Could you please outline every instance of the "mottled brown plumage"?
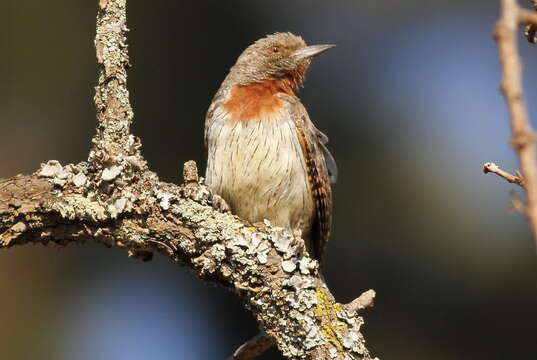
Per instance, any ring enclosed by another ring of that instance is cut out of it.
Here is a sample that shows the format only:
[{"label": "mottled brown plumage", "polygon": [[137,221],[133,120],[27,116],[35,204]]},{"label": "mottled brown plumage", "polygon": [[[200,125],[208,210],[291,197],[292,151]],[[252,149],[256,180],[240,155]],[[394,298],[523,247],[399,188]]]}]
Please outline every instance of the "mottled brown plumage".
[{"label": "mottled brown plumage", "polygon": [[208,150],[206,181],[210,188],[225,199],[235,214],[251,222],[257,222],[267,218],[274,225],[302,231],[302,235],[313,254],[318,260],[322,260],[326,243],[330,235],[332,208],[331,183],[335,182],[337,172],[334,160],[326,147],[328,138],[313,125],[306,110],[294,93],[295,89],[301,85],[312,58],[334,46],[329,45],[307,46],[301,38],[289,33],[276,33],[256,41],[243,52],[217,92],[207,113],[205,125],[205,140]]}]

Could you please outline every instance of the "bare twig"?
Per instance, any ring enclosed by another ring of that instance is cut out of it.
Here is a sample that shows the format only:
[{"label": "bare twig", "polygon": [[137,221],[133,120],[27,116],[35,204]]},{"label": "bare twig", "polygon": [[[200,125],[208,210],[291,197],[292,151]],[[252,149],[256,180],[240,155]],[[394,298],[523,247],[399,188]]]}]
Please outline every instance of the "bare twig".
[{"label": "bare twig", "polygon": [[537,165],[535,151],[535,135],[529,123],[528,114],[523,95],[521,74],[522,70],[521,60],[518,53],[517,34],[519,23],[523,20],[533,20],[533,16],[529,17],[527,13],[520,8],[516,0],[501,0],[501,15],[496,27],[496,36],[503,75],[500,88],[505,97],[509,111],[513,136],[511,143],[519,155],[521,170],[524,180],[527,199],[526,214],[529,220],[535,243],[537,248]]},{"label": "bare twig", "polygon": [[[520,9],[519,20],[522,24],[527,24],[525,28],[525,35],[528,41],[533,44],[537,43],[537,17],[535,12],[531,12],[525,9]],[[530,0],[530,2],[533,6],[536,11],[537,9],[537,0]]]},{"label": "bare twig", "polygon": [[377,293],[373,290],[371,289],[361,294],[359,297],[355,299],[350,303],[346,305],[346,309],[349,311],[356,313],[361,311],[367,308],[373,307],[376,294]]},{"label": "bare twig", "polygon": [[485,174],[489,173],[493,173],[503,178],[509,182],[510,183],[516,184],[522,187],[524,187],[524,180],[520,173],[519,174],[517,170],[517,175],[513,175],[505,171],[498,167],[499,166],[492,162],[488,162],[483,165],[483,170]]},{"label": "bare twig", "polygon": [[228,360],[251,360],[261,355],[267,351],[275,345],[274,340],[270,336],[263,332],[261,332],[251,339],[239,347]]},{"label": "bare twig", "polygon": [[530,24],[537,25],[537,12],[528,10],[527,9],[519,8],[518,11],[519,11],[518,16],[518,20],[520,24]]},{"label": "bare twig", "polygon": [[133,257],[148,261],[153,253],[158,253],[192,269],[198,277],[231,288],[253,313],[261,328],[268,332],[286,359],[371,360],[360,329],[364,320],[337,303],[319,273],[319,264],[307,254],[303,240],[284,229],[265,224],[250,224],[225,211],[226,205],[211,193],[200,181],[195,163],[188,161],[183,172],[185,184],[181,186],[161,182],[148,167],[139,150],[140,141],[129,132],[133,116],[126,84],[129,65],[126,41],[126,0],[99,0],[95,45],[100,72],[95,98],[98,126],[88,161],[64,166],[53,160],[46,162],[36,173],[0,180],[0,249],[32,243],[64,245],[92,241],[126,250]]}]

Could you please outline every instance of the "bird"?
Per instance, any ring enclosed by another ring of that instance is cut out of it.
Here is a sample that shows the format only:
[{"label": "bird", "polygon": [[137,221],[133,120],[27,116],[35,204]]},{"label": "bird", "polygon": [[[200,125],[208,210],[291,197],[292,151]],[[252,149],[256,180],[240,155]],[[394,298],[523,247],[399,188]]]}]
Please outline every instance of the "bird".
[{"label": "bird", "polygon": [[265,36],[247,47],[238,58],[213,98],[206,115],[204,137],[208,154],[205,181],[209,189],[223,198],[233,213],[243,219],[252,223],[268,220],[272,225],[299,232],[305,242],[309,255],[322,263],[332,224],[332,185],[337,180],[337,167],[333,157],[327,147],[328,137],[316,128],[296,93],[303,83],[306,72],[315,57],[336,46],[334,45],[307,45],[301,37],[288,32],[280,32]]}]

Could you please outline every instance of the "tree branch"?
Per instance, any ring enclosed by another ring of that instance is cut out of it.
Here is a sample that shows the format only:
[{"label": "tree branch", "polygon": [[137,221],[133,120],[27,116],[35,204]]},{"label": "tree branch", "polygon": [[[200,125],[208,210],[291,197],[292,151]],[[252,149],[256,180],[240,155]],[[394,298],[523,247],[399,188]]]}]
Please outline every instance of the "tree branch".
[{"label": "tree branch", "polygon": [[239,347],[232,355],[228,360],[251,360],[261,355],[267,351],[275,345],[274,339],[269,336],[263,332],[261,332],[251,339]]},{"label": "tree branch", "polygon": [[522,176],[517,171],[517,175],[513,175],[501,169],[499,166],[492,162],[488,162],[483,165],[483,171],[486,175],[488,173],[493,173],[503,178],[510,183],[516,184],[524,188],[524,180]]},{"label": "tree branch", "polygon": [[92,241],[127,250],[130,256],[148,259],[152,253],[161,253],[179,264],[190,267],[202,279],[220,284],[236,293],[253,313],[262,329],[273,338],[284,356],[289,359],[371,359],[360,330],[364,320],[355,312],[361,308],[355,304],[344,305],[337,303],[319,274],[319,264],[308,255],[303,240],[267,222],[252,225],[223,210],[218,197],[213,196],[199,180],[194,162],[185,163],[184,182],[181,186],[160,182],[156,174],[148,170],[147,164],[139,151],[140,141],[129,132],[134,113],[130,106],[126,84],[129,64],[126,41],[126,0],[100,0],[95,43],[100,72],[95,98],[98,126],[87,162],[64,166],[53,160],[44,163],[36,173],[0,180],[0,248],[35,243],[64,245]]},{"label": "tree branch", "polygon": [[[537,43],[537,17],[535,12],[531,12],[525,9],[520,9],[519,16],[519,20],[522,24],[526,24],[525,31],[525,35],[528,41],[529,42],[534,44]],[[529,0],[535,10],[537,10],[537,0]]]},{"label": "tree branch", "polygon": [[[517,31],[520,23],[537,23],[535,14],[520,8],[516,0],[501,0],[501,14],[496,26],[496,38],[498,45],[499,55],[503,76],[500,89],[506,100],[511,121],[512,137],[511,144],[518,154],[527,200],[525,211],[530,223],[537,250],[537,165],[535,153],[535,134],[530,125],[522,88],[522,66],[518,52]],[[534,37],[526,28],[526,33],[529,39]],[[507,179],[507,177],[494,172]]]}]

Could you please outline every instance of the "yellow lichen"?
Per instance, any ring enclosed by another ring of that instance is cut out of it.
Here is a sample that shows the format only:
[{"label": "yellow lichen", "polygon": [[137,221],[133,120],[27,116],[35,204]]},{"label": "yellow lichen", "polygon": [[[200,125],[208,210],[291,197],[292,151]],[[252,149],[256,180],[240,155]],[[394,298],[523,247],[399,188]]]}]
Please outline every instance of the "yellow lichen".
[{"label": "yellow lichen", "polygon": [[339,320],[337,313],[342,310],[342,306],[328,296],[322,287],[317,287],[316,290],[317,304],[314,310],[316,318],[320,323],[320,327],[321,331],[328,341],[334,345],[339,351],[344,351],[341,343],[337,336],[337,333],[345,329],[346,325]]}]

